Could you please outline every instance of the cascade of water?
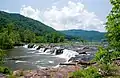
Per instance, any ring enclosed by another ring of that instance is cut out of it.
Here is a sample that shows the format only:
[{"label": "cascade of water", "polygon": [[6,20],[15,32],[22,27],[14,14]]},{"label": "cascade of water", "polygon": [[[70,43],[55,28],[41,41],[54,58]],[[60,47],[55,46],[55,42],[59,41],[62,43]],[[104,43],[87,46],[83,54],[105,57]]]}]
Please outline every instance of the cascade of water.
[{"label": "cascade of water", "polygon": [[[60,47],[55,48],[57,49],[53,48],[48,49],[44,48],[40,48],[38,51],[41,53],[46,54],[50,54],[57,55],[57,57],[64,58],[67,60],[69,60],[71,58],[77,56],[75,55],[79,55],[80,54],[75,51],[70,50],[66,49],[60,49]],[[32,49],[31,47],[32,50],[37,50],[37,49],[39,46],[34,45]],[[26,45],[22,47],[28,48],[28,45]],[[46,49],[46,50],[45,51],[45,49]]]},{"label": "cascade of water", "polygon": [[28,48],[28,44],[23,46],[24,48]]},{"label": "cascade of water", "polygon": [[66,58],[64,59],[68,60],[72,57],[76,57],[75,56],[80,54],[76,52],[71,50],[64,49],[63,52],[63,54],[59,55],[58,56],[62,58]]},{"label": "cascade of water", "polygon": [[44,52],[45,48],[40,48],[39,52]]}]

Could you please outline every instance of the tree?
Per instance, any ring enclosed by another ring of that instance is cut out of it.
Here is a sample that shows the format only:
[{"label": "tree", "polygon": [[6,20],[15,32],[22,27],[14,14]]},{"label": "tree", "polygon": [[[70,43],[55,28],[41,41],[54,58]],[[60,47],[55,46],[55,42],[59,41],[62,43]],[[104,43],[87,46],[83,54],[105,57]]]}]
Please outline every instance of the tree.
[{"label": "tree", "polygon": [[106,25],[108,26],[106,26],[107,32],[107,36],[110,47],[116,51],[120,51],[120,0],[110,0],[110,1],[113,6],[111,11],[107,17],[107,21]]}]

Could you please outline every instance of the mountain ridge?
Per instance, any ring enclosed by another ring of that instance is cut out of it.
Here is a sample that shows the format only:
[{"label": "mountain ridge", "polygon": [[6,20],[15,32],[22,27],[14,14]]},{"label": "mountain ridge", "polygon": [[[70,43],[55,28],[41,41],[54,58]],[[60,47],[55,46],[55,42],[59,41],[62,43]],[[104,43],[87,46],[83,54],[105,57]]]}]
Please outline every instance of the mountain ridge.
[{"label": "mountain ridge", "polygon": [[102,41],[100,40],[105,39],[105,33],[107,32],[102,32],[91,30],[91,31],[79,29],[70,29],[72,30],[67,30],[59,31],[62,33],[68,36],[78,37],[82,37],[81,38],[86,40],[89,41]]},{"label": "mountain ridge", "polygon": [[1,26],[6,27],[7,25],[7,24],[12,22],[15,26],[16,28],[20,28],[19,27],[23,29],[29,29],[39,35],[43,35],[44,33],[57,32],[56,30],[49,26],[44,24],[44,23],[41,22],[28,17],[26,17],[20,14],[14,13],[9,13],[2,11],[0,11],[0,20],[1,24],[0,22],[0,28]]}]

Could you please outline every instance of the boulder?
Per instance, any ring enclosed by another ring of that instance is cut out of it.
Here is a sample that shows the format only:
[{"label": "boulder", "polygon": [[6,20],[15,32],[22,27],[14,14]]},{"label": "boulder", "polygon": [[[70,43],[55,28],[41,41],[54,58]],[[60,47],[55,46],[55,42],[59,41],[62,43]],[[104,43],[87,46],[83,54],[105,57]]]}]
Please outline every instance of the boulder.
[{"label": "boulder", "polygon": [[37,46],[39,47],[35,50],[39,50],[41,47],[42,46]]},{"label": "boulder", "polygon": [[56,51],[55,55],[57,55],[62,54],[64,49],[56,49]]},{"label": "boulder", "polygon": [[19,76],[17,77],[22,76],[23,76],[23,70],[15,70],[17,71],[13,71],[13,76]]}]

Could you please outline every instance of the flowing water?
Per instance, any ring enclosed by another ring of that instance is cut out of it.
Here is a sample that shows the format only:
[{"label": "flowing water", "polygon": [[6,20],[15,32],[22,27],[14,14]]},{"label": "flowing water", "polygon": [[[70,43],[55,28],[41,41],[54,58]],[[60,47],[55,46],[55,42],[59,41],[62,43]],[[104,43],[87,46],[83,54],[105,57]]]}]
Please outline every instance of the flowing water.
[{"label": "flowing water", "polygon": [[67,61],[65,59],[56,57],[55,55],[49,54],[43,54],[39,53],[39,51],[32,49],[30,49],[22,47],[15,47],[14,49],[8,50],[7,55],[7,59],[5,63],[5,66],[7,66],[12,69],[14,70],[19,69],[36,69],[44,67],[48,67],[57,66],[59,63]]},{"label": "flowing water", "polygon": [[[65,49],[65,46],[63,50],[62,47],[56,47],[47,49],[45,48],[40,48],[38,49],[39,46],[35,45],[34,45],[30,48],[28,48],[28,45],[24,45],[26,46],[16,47],[7,51],[7,57],[5,62],[5,66],[6,66],[14,70],[21,69],[36,69],[46,67],[53,67],[58,66],[59,63],[63,63],[71,59],[72,60],[83,60],[87,61],[91,60],[94,56],[95,52],[97,51],[96,47],[92,47],[92,49],[89,48],[84,46],[80,47],[79,46],[75,47],[74,46],[70,46],[66,48]],[[83,51],[87,52],[87,54],[78,54],[80,53],[75,51],[77,50],[82,52]]]}]

